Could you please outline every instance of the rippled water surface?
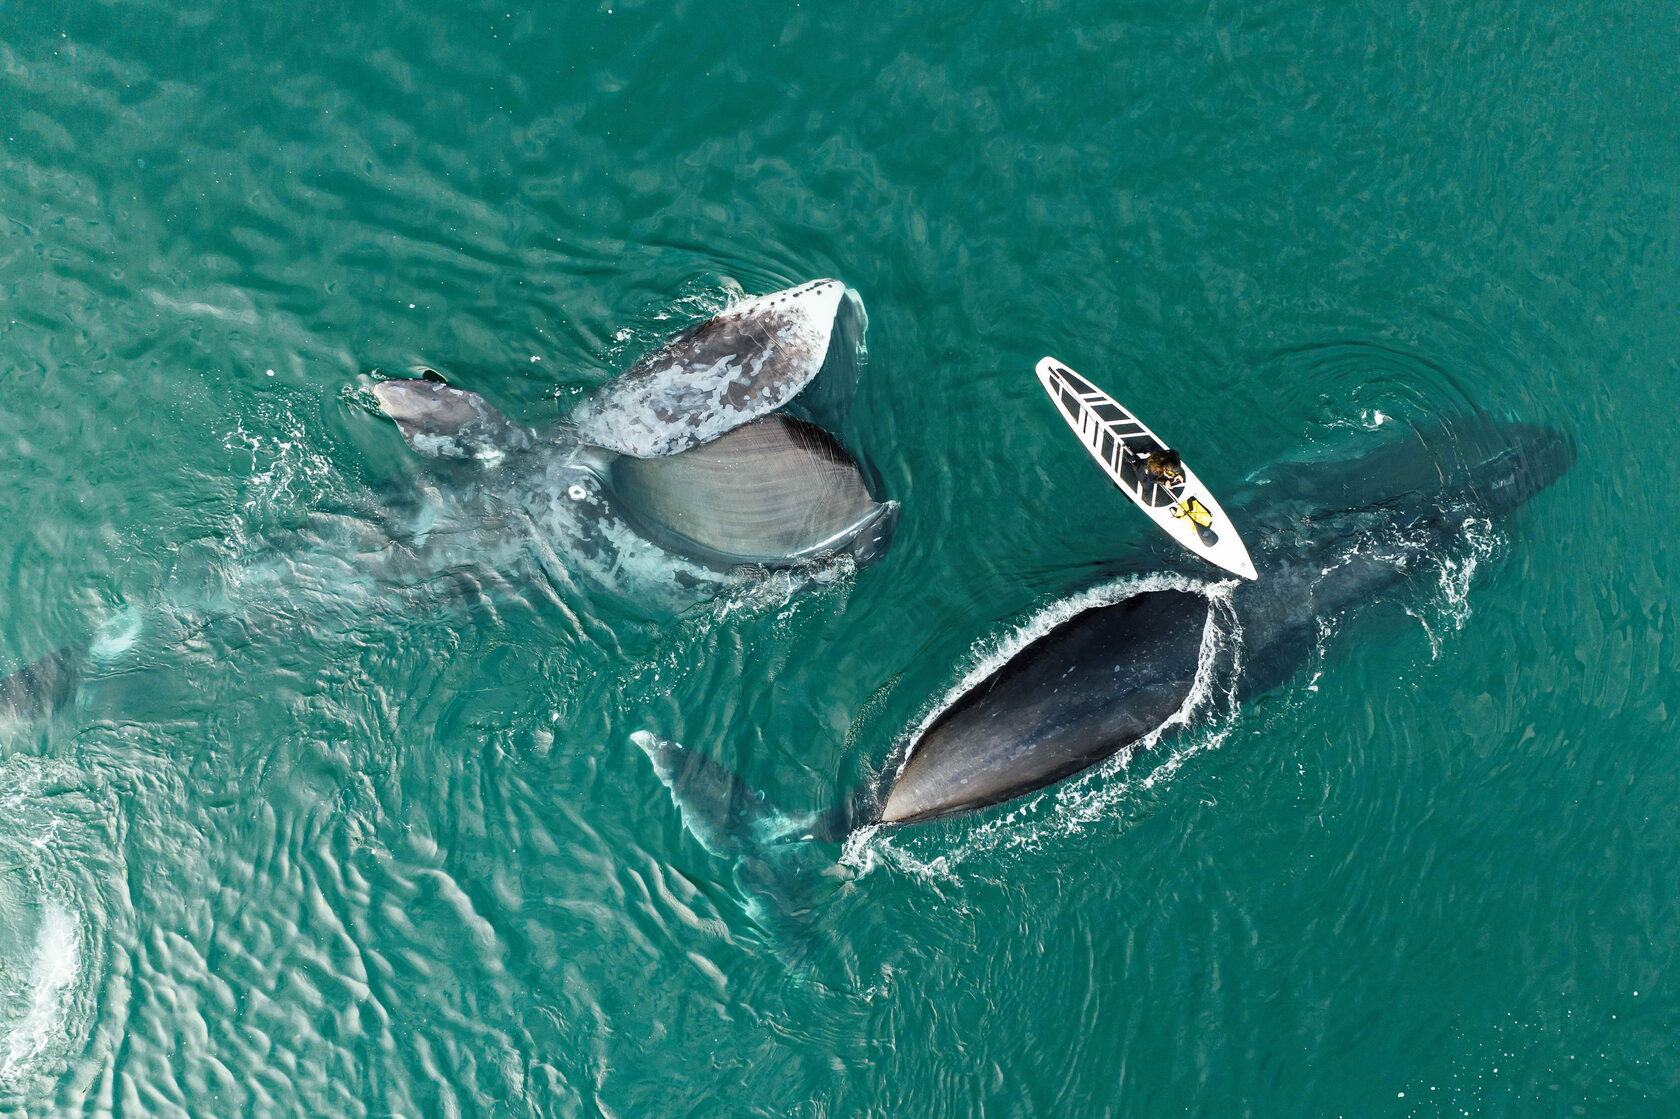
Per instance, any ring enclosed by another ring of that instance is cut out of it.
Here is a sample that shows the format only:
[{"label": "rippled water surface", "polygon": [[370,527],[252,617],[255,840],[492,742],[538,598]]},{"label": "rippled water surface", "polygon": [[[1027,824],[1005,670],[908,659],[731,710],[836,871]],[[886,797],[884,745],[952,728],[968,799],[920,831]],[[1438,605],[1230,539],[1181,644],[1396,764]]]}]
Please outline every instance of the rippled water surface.
[{"label": "rippled water surface", "polygon": [[[1672,78],[1680,31],[1663,4],[1397,3],[555,4],[22,3],[0,6],[0,671],[79,647],[94,667],[63,711],[0,730],[0,1111],[39,1116],[1632,1116],[1680,1111],[1676,549],[1680,110]],[[943,695],[1082,598],[1119,593],[1109,561],[1154,541],[1068,437],[1030,373],[1048,351],[1104,383],[1172,438],[1220,493],[1262,464],[1472,408],[1568,432],[1580,466],[1515,516],[1455,542],[1421,575],[1325,628],[1310,666],[1256,704],[1210,697],[1187,728],[1140,757],[998,811],[805,852],[798,936],[765,915],[746,871],[695,842],[630,734],[645,729],[708,750],[792,812],[821,809],[882,768]],[[904,509],[892,550],[872,568],[755,580],[678,614],[613,595],[510,547],[445,585],[370,581],[363,565],[414,473],[414,458],[366,402],[372,379],[433,365],[525,422],[551,421],[667,334],[748,293],[824,276],[844,278],[868,303],[870,356],[841,436]]]}]

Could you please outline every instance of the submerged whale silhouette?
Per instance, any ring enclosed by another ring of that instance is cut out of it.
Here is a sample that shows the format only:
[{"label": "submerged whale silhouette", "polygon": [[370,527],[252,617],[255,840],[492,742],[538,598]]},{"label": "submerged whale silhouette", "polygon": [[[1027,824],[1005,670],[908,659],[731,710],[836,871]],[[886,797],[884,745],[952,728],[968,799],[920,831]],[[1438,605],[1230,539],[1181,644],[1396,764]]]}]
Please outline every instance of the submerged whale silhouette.
[{"label": "submerged whale silhouette", "polygon": [[[113,621],[97,634],[0,678],[0,722],[38,719],[70,701],[92,668],[133,648],[144,630],[178,630],[174,614],[228,618],[263,607],[287,579],[332,583],[347,598],[393,593],[452,579],[475,587],[531,577],[564,585],[577,577],[646,605],[674,609],[702,600],[764,568],[807,568],[843,556],[865,565],[881,557],[890,542],[899,506],[876,499],[855,460],[827,430],[787,411],[822,391],[828,401],[847,397],[868,322],[859,297],[837,280],[821,280],[737,303],[670,339],[592,395],[561,422],[538,430],[512,421],[480,396],[444,383],[441,377],[379,382],[372,395],[408,445],[435,467],[417,475],[413,500],[386,524],[324,514],[262,553],[242,558],[237,579],[205,578],[209,591],[184,586],[176,600]],[[247,599],[231,600],[216,584],[239,584]]]},{"label": "submerged whale silhouette", "polygon": [[[643,731],[632,735],[679,806],[684,823],[711,852],[737,858],[752,887],[778,878],[763,868],[799,864],[805,840],[839,841],[862,825],[914,825],[1021,797],[1170,731],[1195,687],[1213,600],[1206,594],[1169,588],[1146,591],[1069,617],[950,700],[908,747],[902,764],[827,811],[801,817],[786,814],[706,755]],[[1508,515],[1560,477],[1573,462],[1573,446],[1564,435],[1539,427],[1468,418],[1340,458],[1282,463],[1258,475],[1226,505],[1244,520],[1260,579],[1231,587],[1226,601],[1241,648],[1232,688],[1239,701],[1273,689],[1306,664],[1330,620],[1380,599],[1397,585],[1439,567],[1452,543],[1477,523]]]}]

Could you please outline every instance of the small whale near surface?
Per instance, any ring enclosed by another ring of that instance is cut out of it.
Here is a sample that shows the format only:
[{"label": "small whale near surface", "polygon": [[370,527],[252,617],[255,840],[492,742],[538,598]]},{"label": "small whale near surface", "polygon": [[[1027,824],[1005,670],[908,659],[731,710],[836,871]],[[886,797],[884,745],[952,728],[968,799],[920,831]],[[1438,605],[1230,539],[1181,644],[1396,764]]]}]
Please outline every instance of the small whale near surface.
[{"label": "small whale near surface", "polygon": [[[920,824],[997,805],[1041,789],[1171,731],[1174,718],[1192,698],[1215,599],[1196,589],[1148,589],[1068,616],[948,699],[902,753],[903,762],[828,810],[801,817],[779,811],[703,754],[643,731],[632,735],[681,809],[684,821],[713,852],[736,852],[799,839],[839,841],[861,826]],[[1383,598],[1384,593],[1437,566],[1448,549],[1474,525],[1506,517],[1562,476],[1574,462],[1573,443],[1557,430],[1464,416],[1351,454],[1280,463],[1256,474],[1228,503],[1254,541],[1259,580],[1230,587],[1224,603],[1242,646],[1231,691],[1239,702],[1275,689],[1308,662],[1327,622]]]}]

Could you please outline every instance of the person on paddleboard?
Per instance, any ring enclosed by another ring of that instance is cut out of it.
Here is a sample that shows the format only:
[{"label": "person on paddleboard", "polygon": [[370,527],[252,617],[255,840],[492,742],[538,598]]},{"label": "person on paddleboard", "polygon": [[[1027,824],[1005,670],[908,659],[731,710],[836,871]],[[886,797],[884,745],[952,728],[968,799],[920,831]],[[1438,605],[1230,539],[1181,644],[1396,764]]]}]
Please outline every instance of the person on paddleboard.
[{"label": "person on paddleboard", "polygon": [[1176,451],[1166,448],[1152,452],[1143,459],[1143,476],[1158,485],[1168,486],[1180,483],[1184,478],[1182,459]]},{"label": "person on paddleboard", "polygon": [[[1178,485],[1184,481],[1184,471],[1181,456],[1169,447],[1152,452],[1143,459],[1142,473],[1144,477],[1158,486],[1167,487]],[[1212,516],[1203,504],[1194,496],[1179,501],[1173,510],[1173,516],[1187,518],[1197,527],[1199,535],[1206,536],[1205,530],[1212,525]]]}]

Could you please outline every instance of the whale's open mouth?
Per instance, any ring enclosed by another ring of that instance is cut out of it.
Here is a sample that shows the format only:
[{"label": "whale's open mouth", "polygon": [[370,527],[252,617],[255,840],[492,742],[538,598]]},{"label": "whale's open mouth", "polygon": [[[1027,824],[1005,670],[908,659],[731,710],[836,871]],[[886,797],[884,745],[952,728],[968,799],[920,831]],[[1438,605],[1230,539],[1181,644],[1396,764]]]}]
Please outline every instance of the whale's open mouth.
[{"label": "whale's open mouth", "polygon": [[558,582],[584,571],[591,581],[660,606],[679,606],[773,568],[803,572],[871,564],[885,554],[892,540],[899,507],[878,497],[878,485],[837,438],[866,348],[867,314],[858,295],[836,280],[819,280],[730,305],[672,337],[584,400],[560,425],[533,429],[511,420],[478,394],[429,378],[382,381],[372,393],[411,449],[428,458],[455,461],[437,473],[487,499],[531,531],[540,567]]},{"label": "whale's open mouth", "polygon": [[1232,582],[1208,583],[1172,576],[1157,576],[1104,587],[1051,605],[981,658],[909,734],[903,762],[889,786],[877,820],[886,826],[915,823],[992,806],[1044,788],[1111,756],[1125,754],[1154,742],[1164,730],[1188,720],[1227,675],[1237,656],[1228,603]]},{"label": "whale's open mouth", "polygon": [[784,414],[772,414],[737,428],[715,440],[660,459],[617,458],[610,467],[610,489],[616,505],[637,531],[661,546],[703,564],[723,569],[742,564],[784,566],[832,554],[849,553],[865,564],[884,552],[895,520],[896,505],[876,502],[852,456],[825,430]]}]

